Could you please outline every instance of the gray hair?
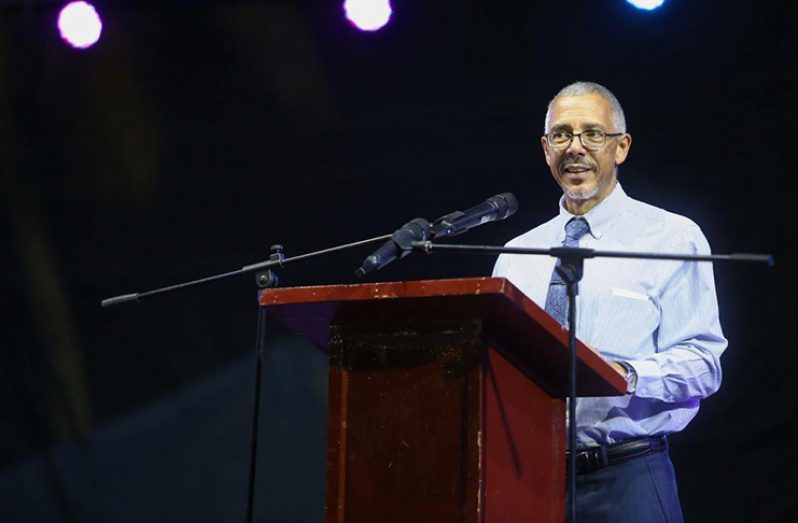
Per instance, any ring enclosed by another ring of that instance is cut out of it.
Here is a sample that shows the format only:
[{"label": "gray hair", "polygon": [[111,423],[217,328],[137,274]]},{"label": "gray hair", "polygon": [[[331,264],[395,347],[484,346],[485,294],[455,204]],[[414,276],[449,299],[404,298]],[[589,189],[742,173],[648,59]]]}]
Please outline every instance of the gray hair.
[{"label": "gray hair", "polygon": [[609,102],[612,108],[612,123],[614,128],[614,132],[626,133],[626,124],[624,112],[620,103],[613,93],[605,87],[599,84],[591,82],[578,81],[566,86],[562,89],[549,101],[544,124],[544,133],[548,132],[548,127],[551,114],[552,105],[555,100],[561,97],[568,96],[578,96],[596,94],[602,97]]}]

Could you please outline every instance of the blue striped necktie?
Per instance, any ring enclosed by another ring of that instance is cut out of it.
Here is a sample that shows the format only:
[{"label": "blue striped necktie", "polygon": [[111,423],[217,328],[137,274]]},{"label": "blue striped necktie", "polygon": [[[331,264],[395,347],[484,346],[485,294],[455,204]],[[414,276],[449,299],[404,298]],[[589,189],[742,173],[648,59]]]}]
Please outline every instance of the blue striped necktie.
[{"label": "blue striped necktie", "polygon": [[[566,283],[556,271],[556,268],[562,263],[558,258],[550,282],[545,304],[545,310],[561,324],[566,326],[568,315],[568,298],[567,294]],[[578,243],[580,238],[590,230],[589,226],[587,222],[584,218],[573,218],[565,226],[566,235],[563,243],[563,247],[578,247]]]}]

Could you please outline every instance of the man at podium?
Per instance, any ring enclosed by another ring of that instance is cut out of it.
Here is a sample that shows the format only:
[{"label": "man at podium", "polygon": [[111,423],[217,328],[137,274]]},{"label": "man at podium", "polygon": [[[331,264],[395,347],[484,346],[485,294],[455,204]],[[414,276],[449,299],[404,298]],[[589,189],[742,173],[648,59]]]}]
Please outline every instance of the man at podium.
[{"label": "man at podium", "polygon": [[[716,392],[721,382],[720,357],[727,345],[719,321],[712,265],[708,263],[600,258],[586,260],[578,297],[577,337],[597,350],[615,368],[626,376],[629,393],[622,397],[579,398],[576,405],[577,441],[577,514],[580,521],[610,521],[614,522],[683,521],[673,467],[668,455],[667,436],[683,429],[697,413],[700,400]],[[708,254],[711,250],[699,227],[691,220],[628,197],[618,180],[618,166],[626,160],[632,142],[619,101],[608,89],[595,83],[577,82],[562,89],[549,103],[542,143],[546,163],[563,191],[558,216],[507,243],[512,247],[546,248],[562,245],[603,250]],[[554,258],[502,254],[498,259],[493,274],[507,278],[560,322],[566,325],[568,304],[564,284],[554,270]]]}]

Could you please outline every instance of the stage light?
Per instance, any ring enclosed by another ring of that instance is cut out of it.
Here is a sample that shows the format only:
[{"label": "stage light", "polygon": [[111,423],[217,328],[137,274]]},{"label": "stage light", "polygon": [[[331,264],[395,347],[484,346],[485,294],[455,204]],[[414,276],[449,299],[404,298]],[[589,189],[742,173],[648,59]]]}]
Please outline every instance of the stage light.
[{"label": "stage light", "polygon": [[628,0],[626,1],[638,9],[647,10],[653,10],[662,6],[665,0]]},{"label": "stage light", "polygon": [[57,24],[62,39],[74,48],[85,49],[93,45],[99,40],[102,30],[102,22],[94,6],[84,1],[75,1],[68,4],[60,11]]},{"label": "stage light", "polygon": [[392,13],[390,0],[345,0],[344,5],[344,9],[346,17],[351,23],[359,29],[365,31],[375,31],[381,28],[387,24]]}]

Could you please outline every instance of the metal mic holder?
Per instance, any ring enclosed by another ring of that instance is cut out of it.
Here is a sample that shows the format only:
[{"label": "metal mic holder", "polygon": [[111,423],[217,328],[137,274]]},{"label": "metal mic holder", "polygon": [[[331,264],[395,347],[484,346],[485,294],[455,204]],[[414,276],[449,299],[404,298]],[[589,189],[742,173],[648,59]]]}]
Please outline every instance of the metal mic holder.
[{"label": "metal mic holder", "polygon": [[[340,251],[388,240],[392,235],[384,235],[288,258],[283,255],[283,245],[275,245],[271,247],[272,254],[268,260],[248,265],[236,270],[140,293],[129,293],[101,300],[101,308],[131,303],[138,303],[143,299],[249,273],[256,272],[255,280],[259,290],[277,286],[279,280],[273,269],[277,267],[284,267],[291,264]],[[259,305],[257,313],[256,345],[255,356],[253,396],[251,419],[250,450],[246,514],[246,522],[251,523],[253,519],[254,499],[254,490],[256,474],[258,427],[261,387],[262,362],[265,344],[266,318],[265,308]]]},{"label": "metal mic holder", "polygon": [[584,259],[597,257],[693,261],[720,261],[765,263],[771,268],[774,263],[773,255],[761,254],[695,255],[613,251],[600,251],[592,249],[575,247],[531,248],[453,244],[437,244],[430,241],[412,242],[412,248],[426,253],[441,252],[489,254],[547,255],[558,258],[562,261],[555,269],[565,282],[569,303],[568,321],[569,339],[568,400],[568,447],[570,451],[567,456],[568,523],[573,523],[576,519],[576,391],[577,375],[576,338],[576,297],[578,293],[578,282],[582,279]]}]

